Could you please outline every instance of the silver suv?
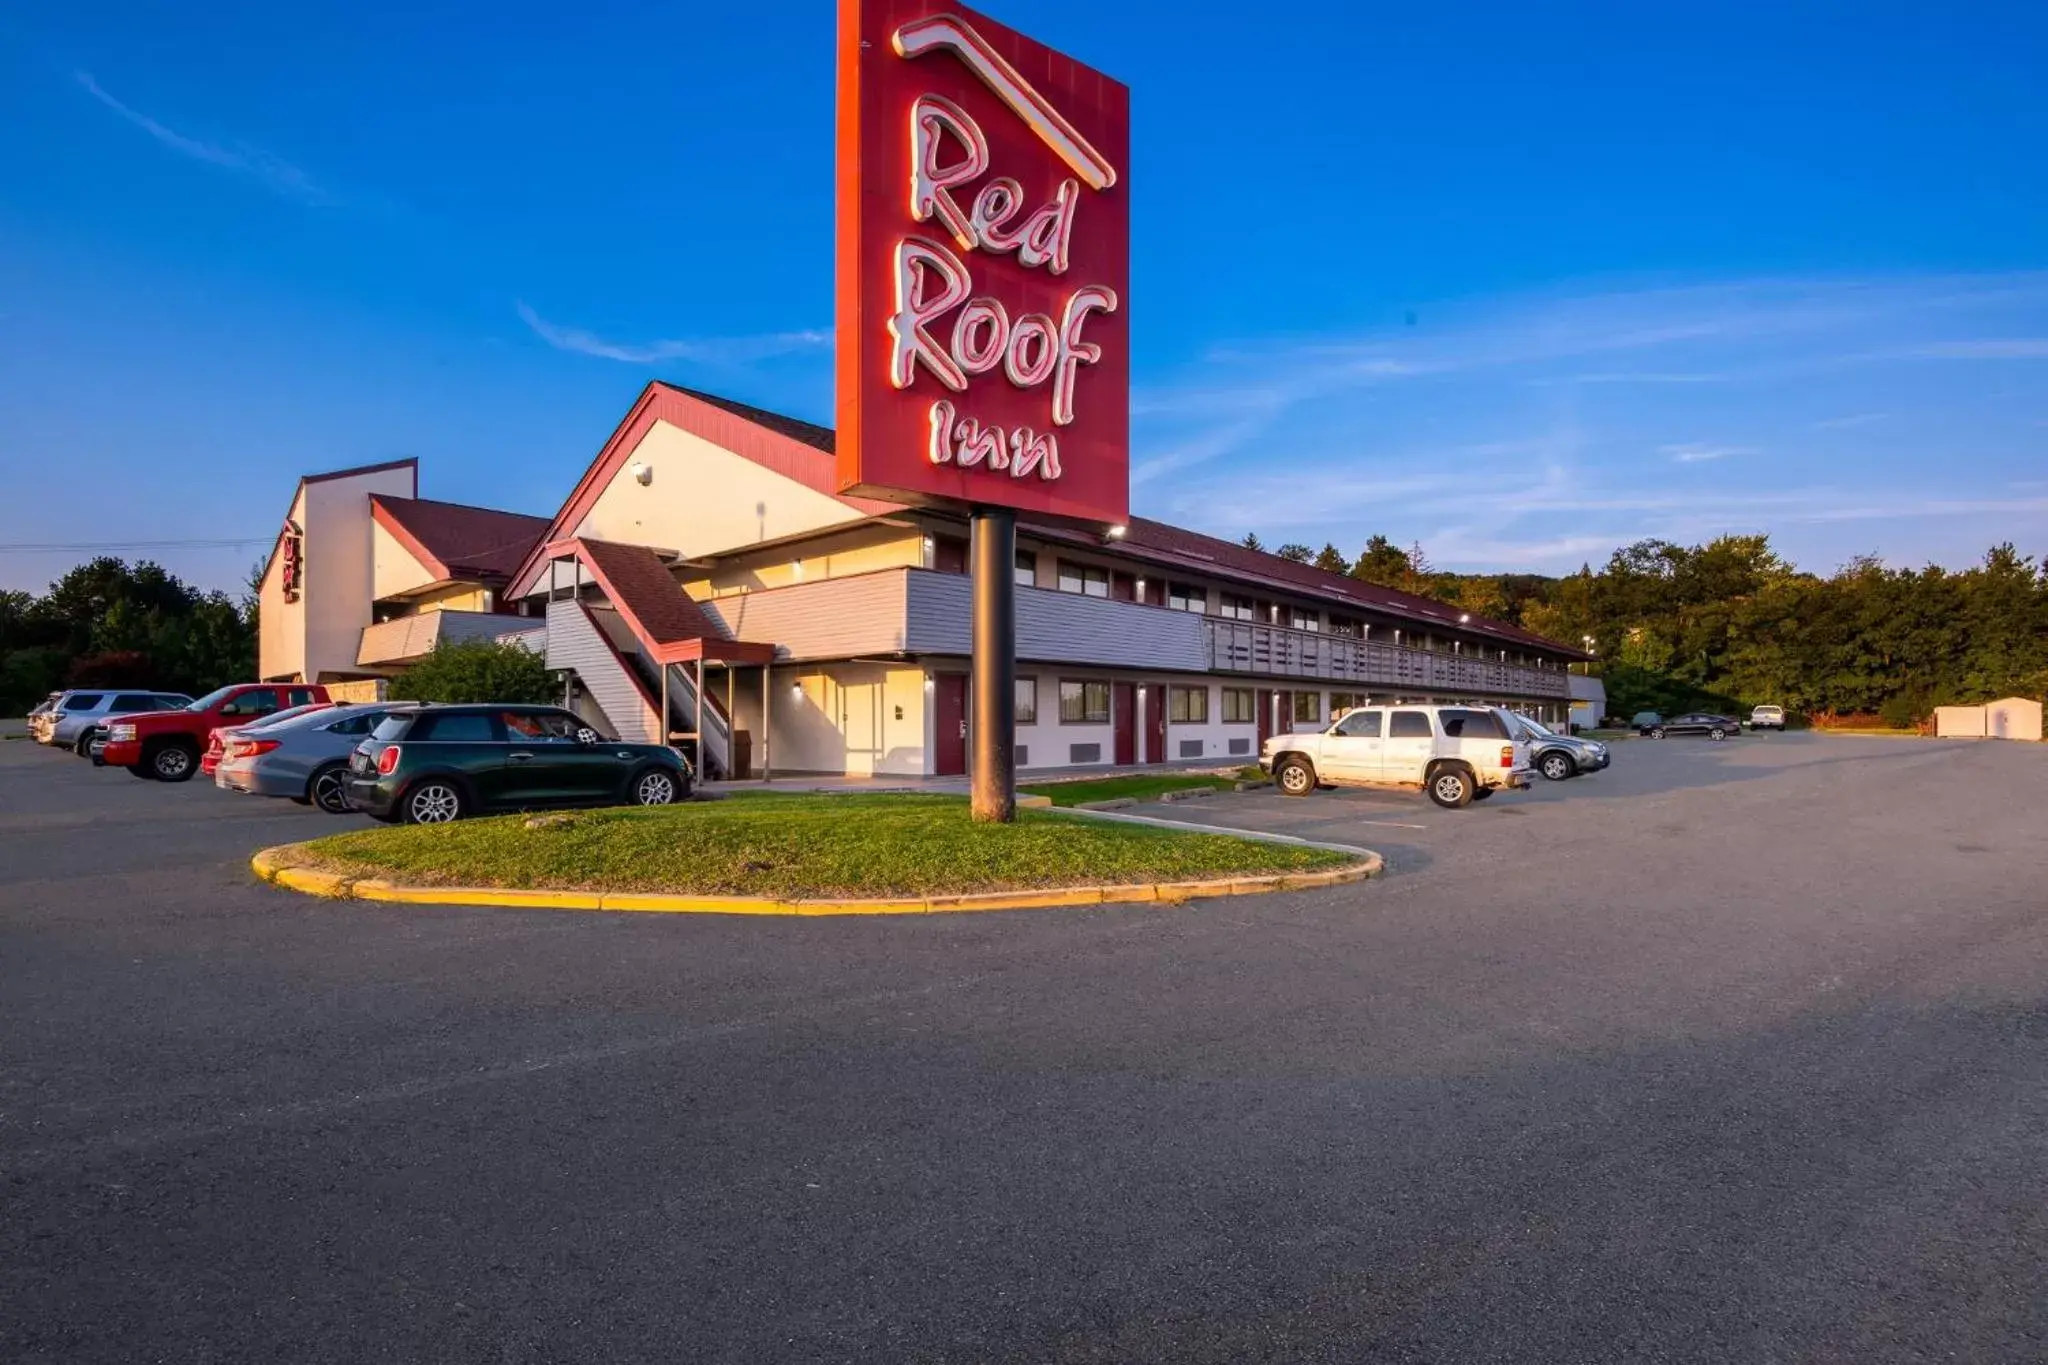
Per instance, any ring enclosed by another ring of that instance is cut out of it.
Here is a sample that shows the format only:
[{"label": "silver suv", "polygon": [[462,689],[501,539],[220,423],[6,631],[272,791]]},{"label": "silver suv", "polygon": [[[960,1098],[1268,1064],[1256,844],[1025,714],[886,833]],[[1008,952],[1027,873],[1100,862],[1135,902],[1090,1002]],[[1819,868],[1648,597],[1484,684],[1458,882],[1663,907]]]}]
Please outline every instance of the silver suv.
[{"label": "silver suv", "polygon": [[93,728],[114,715],[179,709],[189,705],[192,699],[184,694],[142,691],[105,691],[80,689],[64,692],[40,718],[35,737],[43,744],[69,748],[81,756],[86,754]]},{"label": "silver suv", "polygon": [[1343,712],[1322,734],[1283,734],[1266,740],[1259,760],[1284,795],[1307,796],[1321,786],[1421,788],[1437,805],[1455,809],[1492,796],[1496,790],[1525,788],[1530,784],[1531,747],[1511,714],[1491,706],[1477,705],[1368,705]]}]

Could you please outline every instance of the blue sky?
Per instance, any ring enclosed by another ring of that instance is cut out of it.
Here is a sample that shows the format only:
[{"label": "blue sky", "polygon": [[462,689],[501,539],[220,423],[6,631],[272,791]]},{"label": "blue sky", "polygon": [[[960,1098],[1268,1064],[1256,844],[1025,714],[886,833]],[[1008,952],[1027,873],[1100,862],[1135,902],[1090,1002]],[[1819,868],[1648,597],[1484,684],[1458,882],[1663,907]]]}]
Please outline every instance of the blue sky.
[{"label": "blue sky", "polygon": [[[988,0],[986,9],[1133,86],[1134,507],[1217,533],[1355,546],[1375,531],[1422,545],[1438,567],[1564,571],[1634,538],[1765,530],[1801,565],[1826,571],[1855,553],[1963,565],[2002,538],[2048,553],[2048,6],[1297,5],[1283,30],[1242,4]],[[71,5],[0,21],[0,546],[269,537],[299,473],[414,454],[428,495],[549,514],[646,379],[662,376],[829,422],[833,6],[792,0],[764,35],[756,6],[628,7],[598,0],[572,7]],[[262,544],[155,551],[155,558],[208,585],[233,585]],[[0,552],[0,586],[39,588],[83,551]]]}]

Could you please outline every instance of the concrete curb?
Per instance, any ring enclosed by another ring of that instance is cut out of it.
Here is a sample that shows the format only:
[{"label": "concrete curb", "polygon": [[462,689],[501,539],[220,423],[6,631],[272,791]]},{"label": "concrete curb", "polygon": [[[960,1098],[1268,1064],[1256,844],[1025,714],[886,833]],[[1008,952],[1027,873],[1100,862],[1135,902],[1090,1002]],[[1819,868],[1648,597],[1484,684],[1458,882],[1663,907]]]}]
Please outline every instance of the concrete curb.
[{"label": "concrete curb", "polygon": [[[1244,837],[1347,852],[1356,856],[1353,864],[1329,870],[1181,882],[1105,885],[890,899],[792,899],[476,888],[402,886],[380,878],[356,877],[292,866],[287,859],[298,844],[261,849],[250,861],[256,876],[280,887],[323,898],[398,903],[659,913],[790,916],[892,915],[1073,907],[1129,903],[1180,904],[1193,899],[1319,888],[1366,880],[1381,875],[1385,862],[1379,854],[1353,846],[1317,843],[1285,836],[1244,833]],[[1242,832],[1135,817],[1099,816],[1207,833],[1237,834]]]}]

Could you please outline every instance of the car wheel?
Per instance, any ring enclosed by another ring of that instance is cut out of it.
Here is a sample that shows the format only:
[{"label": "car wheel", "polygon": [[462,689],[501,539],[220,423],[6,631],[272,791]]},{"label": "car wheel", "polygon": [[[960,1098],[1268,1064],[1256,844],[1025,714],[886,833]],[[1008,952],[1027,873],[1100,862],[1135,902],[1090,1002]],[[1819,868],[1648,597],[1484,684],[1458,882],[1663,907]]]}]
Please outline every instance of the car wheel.
[{"label": "car wheel", "polygon": [[1711,728],[1708,732],[1708,738],[1713,741],[1724,741],[1727,735],[1723,729],[1717,727]]},{"label": "car wheel", "polygon": [[1539,770],[1545,778],[1554,781],[1561,781],[1575,775],[1576,767],[1568,755],[1558,752],[1554,752],[1544,756],[1539,765]]},{"label": "car wheel", "polygon": [[1462,808],[1472,802],[1476,785],[1470,775],[1458,767],[1445,767],[1432,774],[1428,780],[1428,793],[1432,801],[1439,806],[1448,809]]},{"label": "car wheel", "polygon": [[1282,794],[1298,797],[1306,797],[1313,793],[1317,785],[1316,777],[1312,765],[1305,759],[1293,758],[1282,761],[1276,768],[1275,777],[1276,786]]},{"label": "car wheel", "polygon": [[199,756],[195,747],[185,742],[171,741],[158,746],[145,761],[157,780],[176,783],[189,780],[197,769]]},{"label": "car wheel", "polygon": [[662,769],[651,769],[640,774],[634,781],[632,788],[633,803],[642,806],[666,806],[674,803],[680,798],[679,786],[674,775]]},{"label": "car wheel", "polygon": [[72,745],[72,750],[77,757],[89,757],[91,737],[89,731],[79,737]]},{"label": "car wheel", "polygon": [[403,820],[409,824],[449,823],[466,815],[466,800],[460,789],[450,782],[438,779],[428,779],[417,784],[406,793],[402,803]]},{"label": "car wheel", "polygon": [[311,802],[325,813],[337,815],[350,813],[351,809],[346,792],[347,770],[345,765],[339,763],[326,765],[315,772],[309,782],[307,795]]},{"label": "car wheel", "polygon": [[1660,740],[1666,738],[1666,730],[1662,727],[1654,727],[1648,732],[1649,737]]}]

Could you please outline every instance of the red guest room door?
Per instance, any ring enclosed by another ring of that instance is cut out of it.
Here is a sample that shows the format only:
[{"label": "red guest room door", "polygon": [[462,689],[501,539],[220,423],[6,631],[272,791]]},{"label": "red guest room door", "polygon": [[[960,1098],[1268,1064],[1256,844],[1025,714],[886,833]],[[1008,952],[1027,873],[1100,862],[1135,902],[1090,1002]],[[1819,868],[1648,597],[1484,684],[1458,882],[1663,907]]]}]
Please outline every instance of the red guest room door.
[{"label": "red guest room door", "polygon": [[1167,728],[1167,685],[1158,683],[1142,685],[1141,690],[1144,700],[1144,763],[1158,764],[1166,762]]},{"label": "red guest room door", "polygon": [[966,773],[967,729],[967,674],[941,673],[934,676],[933,699],[934,775],[959,775]]}]

